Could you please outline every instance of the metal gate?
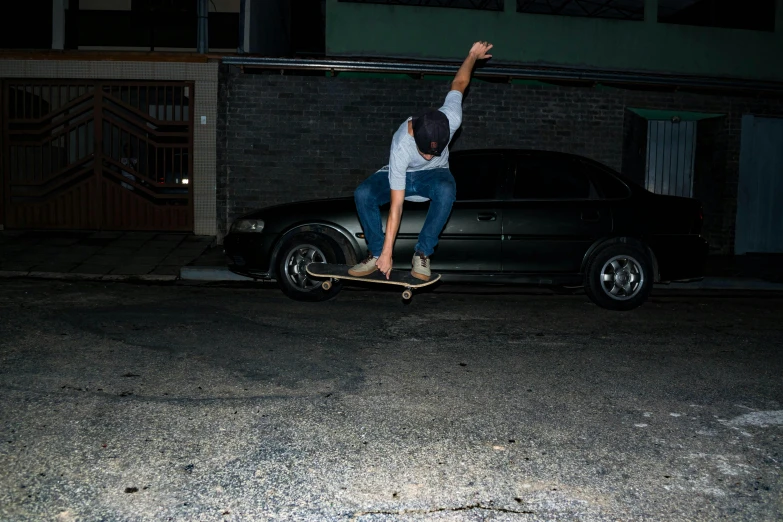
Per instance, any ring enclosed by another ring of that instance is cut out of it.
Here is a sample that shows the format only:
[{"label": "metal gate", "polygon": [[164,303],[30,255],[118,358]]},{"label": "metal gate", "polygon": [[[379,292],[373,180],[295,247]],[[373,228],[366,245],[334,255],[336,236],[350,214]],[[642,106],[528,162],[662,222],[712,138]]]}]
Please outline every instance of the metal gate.
[{"label": "metal gate", "polygon": [[758,253],[783,253],[783,206],[780,201],[783,196],[783,119],[758,117],[753,115],[744,115],[742,120],[740,160],[735,238],[735,254]]},{"label": "metal gate", "polygon": [[166,230],[193,231],[192,181],[193,163],[193,85],[189,82],[166,82],[9,80],[4,83],[3,166],[5,189],[5,227],[9,229]]},{"label": "metal gate", "polygon": [[692,197],[693,193],[693,175],[695,154],[696,132],[696,121],[685,121],[677,122],[662,120],[649,120],[648,125],[648,135],[646,177],[645,182],[647,190],[659,194]]}]

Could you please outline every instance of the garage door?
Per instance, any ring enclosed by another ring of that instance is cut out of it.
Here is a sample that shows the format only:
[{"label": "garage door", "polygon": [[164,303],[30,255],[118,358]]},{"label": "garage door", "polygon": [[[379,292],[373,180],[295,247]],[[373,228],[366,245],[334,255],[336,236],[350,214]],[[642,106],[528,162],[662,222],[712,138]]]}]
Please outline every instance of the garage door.
[{"label": "garage door", "polygon": [[5,189],[5,228],[10,229],[52,229],[193,231],[192,183],[193,161],[193,84],[188,82],[103,82],[32,80],[12,80],[4,82],[3,165]]},{"label": "garage door", "polygon": [[756,117],[752,115],[745,115],[742,122],[740,162],[735,240],[735,254],[758,253],[783,253],[783,171],[783,119]]}]

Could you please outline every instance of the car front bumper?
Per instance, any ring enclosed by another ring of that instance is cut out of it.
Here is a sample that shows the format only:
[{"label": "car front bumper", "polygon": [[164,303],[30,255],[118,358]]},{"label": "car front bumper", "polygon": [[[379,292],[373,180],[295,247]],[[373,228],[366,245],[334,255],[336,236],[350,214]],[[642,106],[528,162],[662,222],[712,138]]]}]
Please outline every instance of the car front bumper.
[{"label": "car front bumper", "polygon": [[274,276],[274,268],[271,264],[271,254],[275,239],[270,234],[256,233],[230,233],[223,239],[223,244],[228,268],[235,273],[265,279]]}]

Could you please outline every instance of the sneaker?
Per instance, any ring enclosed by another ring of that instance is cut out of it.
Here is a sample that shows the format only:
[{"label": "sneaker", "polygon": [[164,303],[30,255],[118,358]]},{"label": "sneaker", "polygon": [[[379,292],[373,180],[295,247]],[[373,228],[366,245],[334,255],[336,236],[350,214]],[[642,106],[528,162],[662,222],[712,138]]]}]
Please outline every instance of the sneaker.
[{"label": "sneaker", "polygon": [[431,278],[430,261],[429,257],[417,252],[413,255],[411,276],[421,280],[427,281]]},{"label": "sneaker", "polygon": [[376,257],[371,254],[369,254],[367,258],[361,262],[354,266],[348,270],[349,275],[356,277],[363,277],[369,275],[378,270],[376,263],[379,257]]}]

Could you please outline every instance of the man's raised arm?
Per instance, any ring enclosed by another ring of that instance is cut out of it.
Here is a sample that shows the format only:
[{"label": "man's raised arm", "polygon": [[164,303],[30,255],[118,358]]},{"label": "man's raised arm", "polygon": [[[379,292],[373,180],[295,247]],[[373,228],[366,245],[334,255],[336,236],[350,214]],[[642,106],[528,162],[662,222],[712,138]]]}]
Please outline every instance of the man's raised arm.
[{"label": "man's raised arm", "polygon": [[494,46],[486,42],[475,42],[468,55],[459,69],[451,86],[451,90],[456,90],[463,94],[470,82],[473,69],[476,61],[491,58],[492,55],[486,53]]}]

